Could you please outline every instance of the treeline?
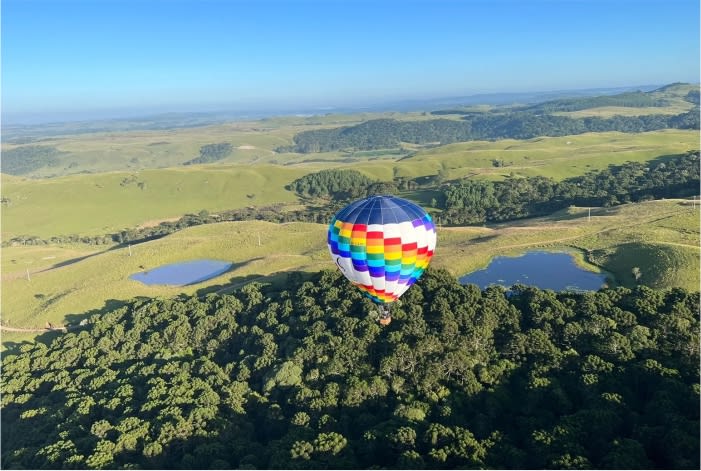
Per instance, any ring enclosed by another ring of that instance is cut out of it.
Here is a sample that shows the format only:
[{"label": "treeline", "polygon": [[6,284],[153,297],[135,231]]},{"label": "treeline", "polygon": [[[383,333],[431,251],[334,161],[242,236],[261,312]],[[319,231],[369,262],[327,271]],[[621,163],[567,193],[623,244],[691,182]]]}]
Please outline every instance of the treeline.
[{"label": "treeline", "polygon": [[184,163],[183,165],[204,164],[219,161],[229,156],[233,149],[232,145],[229,143],[219,143],[215,144],[208,144],[201,147],[199,156]]},{"label": "treeline", "polygon": [[488,221],[503,221],[549,214],[572,205],[588,207],[613,206],[624,203],[655,199],[683,197],[697,194],[699,189],[699,151],[695,151],[657,163],[629,162],[619,166],[610,166],[604,170],[589,172],[583,176],[569,178],[559,182],[542,176],[522,178],[510,177],[502,181],[493,182],[484,180],[463,180],[441,188],[442,199],[435,203],[445,211],[440,216],[442,224],[470,224]]},{"label": "treeline", "polygon": [[463,116],[462,120],[438,119],[419,121],[400,121],[389,119],[371,120],[358,125],[329,129],[323,129],[300,132],[294,136],[294,146],[277,148],[277,152],[291,152],[308,153],[344,150],[371,150],[398,147],[403,142],[418,144],[440,143],[445,144],[475,140],[512,139],[529,139],[540,136],[557,136],[574,135],[590,132],[616,131],[629,133],[650,131],[669,128],[686,129],[699,129],[699,110],[695,109],[689,112],[677,115],[616,116],[606,119],[597,117],[573,118],[526,112],[490,113],[473,113]]},{"label": "treeline", "polygon": [[27,174],[44,167],[57,165],[60,161],[58,157],[63,153],[54,147],[49,146],[31,145],[25,145],[13,149],[3,150],[2,155],[1,169],[2,173],[13,175],[22,175]]},{"label": "treeline", "polygon": [[526,107],[523,109],[532,112],[541,113],[566,112],[577,111],[592,108],[609,106],[628,107],[661,107],[666,106],[670,103],[667,99],[654,97],[649,93],[637,91],[607,96],[586,97],[554,100],[549,101]]},{"label": "treeline", "polygon": [[677,289],[666,291],[618,288],[583,294],[559,293],[518,286],[509,297],[497,286],[481,292],[475,285],[461,286],[448,272],[430,269],[393,309],[394,322],[384,329],[377,324],[375,307],[336,271],[324,271],[305,281],[299,274],[290,274],[283,291],[252,282],[233,294],[132,301],[119,309],[91,316],[83,330],[64,334],[48,345],[37,342],[4,353],[1,384],[2,468],[291,469],[446,469],[469,468],[516,469],[573,468],[616,469],[699,469],[699,294]]},{"label": "treeline", "polygon": [[333,197],[337,199],[344,199],[357,197],[365,195],[368,187],[374,182],[356,170],[344,170],[330,169],[308,174],[292,182],[288,189],[294,191],[301,196],[312,197]]},{"label": "treeline", "polygon": [[685,101],[698,105],[701,103],[700,92],[699,90],[692,90],[688,92],[688,93],[685,97]]},{"label": "treeline", "polygon": [[154,227],[126,229],[115,233],[92,236],[69,235],[46,238],[22,234],[3,242],[1,246],[82,243],[92,245],[138,243],[156,239],[188,227],[227,221],[260,220],[277,223],[296,221],[327,224],[333,215],[352,199],[381,194],[395,194],[400,191],[427,188],[436,189],[436,196],[430,206],[444,210],[439,214],[441,224],[454,225],[482,223],[486,221],[503,221],[545,215],[572,205],[594,207],[609,206],[652,199],[686,197],[697,194],[699,186],[699,151],[691,151],[684,155],[676,156],[659,163],[645,163],[631,162],[558,182],[546,177],[509,177],[503,181],[465,180],[446,183],[443,174],[418,180],[399,177],[392,181],[374,181],[354,170],[326,170],[306,175],[292,183],[290,188],[301,195],[324,198],[323,204],[311,204],[302,209],[284,210],[282,204],[260,207],[250,207],[224,211],[212,214],[205,210],[195,214],[187,214],[175,222],[163,222]]}]

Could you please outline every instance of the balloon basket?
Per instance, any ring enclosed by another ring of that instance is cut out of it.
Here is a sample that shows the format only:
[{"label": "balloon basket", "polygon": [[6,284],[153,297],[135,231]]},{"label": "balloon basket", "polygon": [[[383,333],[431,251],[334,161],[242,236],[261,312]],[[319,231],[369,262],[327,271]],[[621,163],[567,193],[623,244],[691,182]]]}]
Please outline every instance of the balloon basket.
[{"label": "balloon basket", "polygon": [[390,324],[391,322],[391,314],[390,310],[387,306],[383,304],[379,304],[378,306],[379,314],[378,321],[381,325],[386,326]]}]

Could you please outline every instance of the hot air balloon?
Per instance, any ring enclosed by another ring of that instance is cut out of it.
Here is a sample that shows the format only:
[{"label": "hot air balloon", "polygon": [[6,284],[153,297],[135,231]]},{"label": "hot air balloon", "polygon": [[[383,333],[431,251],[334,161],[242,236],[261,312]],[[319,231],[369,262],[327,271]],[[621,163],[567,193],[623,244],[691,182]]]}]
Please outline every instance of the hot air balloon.
[{"label": "hot air balloon", "polygon": [[428,265],[436,247],[436,232],[431,216],[419,206],[407,200],[393,196],[372,196],[354,202],[339,211],[330,222],[327,241],[332,258],[345,277],[360,289],[377,304],[380,311],[380,324],[387,325],[391,320],[390,312],[387,305],[395,301],[418,280]]}]

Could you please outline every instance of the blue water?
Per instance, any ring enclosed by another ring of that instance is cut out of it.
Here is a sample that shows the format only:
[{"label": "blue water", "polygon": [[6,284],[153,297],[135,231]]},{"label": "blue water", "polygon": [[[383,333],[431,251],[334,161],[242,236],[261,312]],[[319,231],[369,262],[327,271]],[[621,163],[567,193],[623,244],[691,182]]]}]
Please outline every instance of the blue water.
[{"label": "blue water", "polygon": [[133,274],[129,278],[143,283],[149,285],[168,285],[181,286],[193,284],[201,282],[217,276],[229,270],[233,264],[229,262],[205,259],[197,260],[164,265],[151,270]]},{"label": "blue water", "polygon": [[569,253],[533,251],[517,257],[495,257],[487,267],[464,276],[459,279],[460,284],[475,284],[483,289],[491,285],[501,285],[508,288],[515,284],[521,284],[535,286],[542,289],[549,289],[557,291],[595,291],[601,288],[605,283],[606,275],[585,270],[575,264],[573,256]]}]

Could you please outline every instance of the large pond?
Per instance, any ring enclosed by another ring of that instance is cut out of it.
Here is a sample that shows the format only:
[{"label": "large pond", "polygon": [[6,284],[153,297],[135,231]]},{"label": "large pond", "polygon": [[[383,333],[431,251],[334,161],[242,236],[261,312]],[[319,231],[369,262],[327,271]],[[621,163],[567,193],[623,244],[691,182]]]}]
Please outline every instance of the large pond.
[{"label": "large pond", "polygon": [[561,252],[530,251],[519,257],[495,257],[487,267],[464,276],[459,279],[461,284],[475,284],[483,289],[491,285],[501,285],[508,288],[515,284],[521,284],[535,286],[542,289],[549,289],[557,291],[595,291],[601,288],[606,282],[606,275],[585,270],[576,264],[572,254]]},{"label": "large pond", "polygon": [[217,276],[229,270],[233,264],[230,262],[205,259],[196,260],[163,265],[154,269],[134,274],[128,278],[150,285],[169,285],[180,286],[189,285],[201,282]]}]

